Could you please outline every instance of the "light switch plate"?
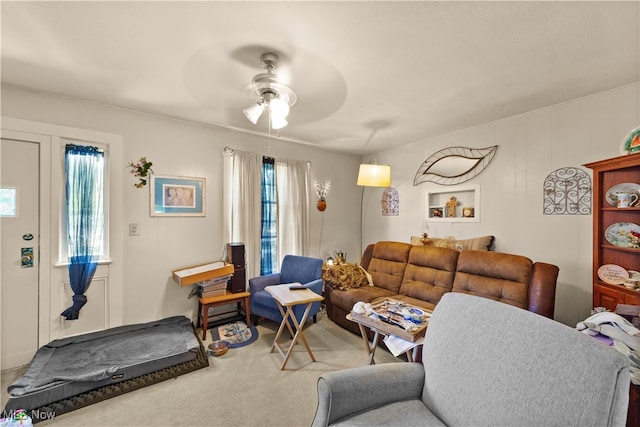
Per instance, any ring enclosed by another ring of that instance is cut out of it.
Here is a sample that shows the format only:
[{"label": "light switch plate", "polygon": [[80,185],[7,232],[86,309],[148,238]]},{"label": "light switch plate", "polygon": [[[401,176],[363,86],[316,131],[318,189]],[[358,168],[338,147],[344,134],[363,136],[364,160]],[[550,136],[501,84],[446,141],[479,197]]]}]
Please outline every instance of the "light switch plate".
[{"label": "light switch plate", "polygon": [[140,236],[140,224],[138,223],[130,223],[129,226],[129,236]]}]

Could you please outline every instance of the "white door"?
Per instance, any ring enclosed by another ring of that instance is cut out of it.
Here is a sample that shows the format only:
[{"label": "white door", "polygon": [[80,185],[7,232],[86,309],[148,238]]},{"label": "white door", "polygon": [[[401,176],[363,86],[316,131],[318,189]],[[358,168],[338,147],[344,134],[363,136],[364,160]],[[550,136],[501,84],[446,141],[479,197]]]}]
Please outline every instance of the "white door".
[{"label": "white door", "polygon": [[[1,320],[0,326],[1,330],[1,364],[2,370],[28,364],[38,348],[39,280],[39,155],[40,146],[38,143],[6,139],[2,138],[1,143],[0,186],[3,190],[2,211],[0,218],[1,250]],[[12,200],[15,193],[15,210],[12,209]]]}]

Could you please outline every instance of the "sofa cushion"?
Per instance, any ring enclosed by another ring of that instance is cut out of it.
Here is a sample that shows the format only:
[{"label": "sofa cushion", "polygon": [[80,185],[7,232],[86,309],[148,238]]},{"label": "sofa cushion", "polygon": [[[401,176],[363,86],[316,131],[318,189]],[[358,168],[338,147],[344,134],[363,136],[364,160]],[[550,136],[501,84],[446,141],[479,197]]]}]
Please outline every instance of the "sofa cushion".
[{"label": "sofa cushion", "polygon": [[[432,242],[429,246],[444,247],[449,247],[456,248],[456,245],[462,245],[462,250],[484,250],[489,251],[494,241],[494,236],[484,236],[480,237],[461,240],[437,238],[430,238]],[[411,244],[414,245],[422,246],[421,237],[413,236],[411,238]]]},{"label": "sofa cushion", "polygon": [[385,297],[394,297],[396,294],[386,289],[375,286],[363,286],[365,287],[355,288],[344,291],[333,289],[331,293],[331,301],[332,305],[339,308],[347,313],[351,311],[355,303],[360,301],[370,303],[378,298]]},{"label": "sofa cushion", "polygon": [[367,271],[371,274],[374,286],[388,290],[395,294],[398,293],[403,277],[408,259],[409,253],[412,245],[401,242],[391,242],[384,241],[376,243],[373,252]]},{"label": "sofa cushion", "polygon": [[[406,400],[393,402],[370,410],[358,412],[351,416],[342,419],[331,424],[332,427],[351,426],[367,426],[382,425],[411,426],[446,427],[446,425],[441,421],[429,410],[421,400],[417,399],[413,400]],[[373,388],[372,392],[377,391]]]},{"label": "sofa cushion", "polygon": [[476,251],[462,251],[459,256],[453,286],[453,292],[465,293],[488,298],[526,309],[528,305],[528,289],[533,263],[530,259],[523,256],[496,252]]},{"label": "sofa cushion", "polygon": [[447,292],[451,291],[453,284],[459,252],[455,250],[441,247],[425,246],[413,246],[410,251],[408,262],[400,289],[399,294],[404,295],[426,301],[432,304],[437,304],[442,296]]}]

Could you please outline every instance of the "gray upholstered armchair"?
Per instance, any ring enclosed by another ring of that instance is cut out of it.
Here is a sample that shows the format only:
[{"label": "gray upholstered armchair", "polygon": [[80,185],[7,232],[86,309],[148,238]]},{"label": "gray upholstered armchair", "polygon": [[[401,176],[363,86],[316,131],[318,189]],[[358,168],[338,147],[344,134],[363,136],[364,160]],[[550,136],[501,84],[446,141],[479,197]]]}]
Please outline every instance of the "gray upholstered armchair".
[{"label": "gray upholstered armchair", "polygon": [[325,374],[318,381],[318,407],[312,426],[373,425],[425,426],[624,426],[626,421],[630,380],[628,359],[615,350],[571,328],[539,315],[499,302],[465,294],[447,293],[437,305],[425,337],[422,365],[417,363],[393,363],[354,368]]},{"label": "gray upholstered armchair", "polygon": [[[286,255],[283,259],[280,272],[249,279],[249,290],[251,294],[250,311],[253,319],[253,323],[257,325],[259,316],[280,323],[282,320],[282,316],[272,295],[264,289],[268,286],[289,283],[299,283],[322,296],[323,283],[322,278],[322,259],[292,255]],[[321,307],[320,302],[314,302],[311,307],[309,314],[315,322]],[[304,304],[292,308],[297,320],[301,321],[305,308]]]}]

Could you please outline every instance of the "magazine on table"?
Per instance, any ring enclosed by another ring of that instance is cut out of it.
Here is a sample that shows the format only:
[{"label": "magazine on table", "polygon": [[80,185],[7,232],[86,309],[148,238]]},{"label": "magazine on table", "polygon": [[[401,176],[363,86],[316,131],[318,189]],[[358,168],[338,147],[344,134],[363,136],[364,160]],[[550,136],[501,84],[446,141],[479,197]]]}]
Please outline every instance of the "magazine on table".
[{"label": "magazine on table", "polygon": [[414,342],[409,341],[399,337],[392,335],[387,335],[383,341],[391,353],[396,357],[411,350],[418,345],[422,345],[424,341],[424,337]]}]

